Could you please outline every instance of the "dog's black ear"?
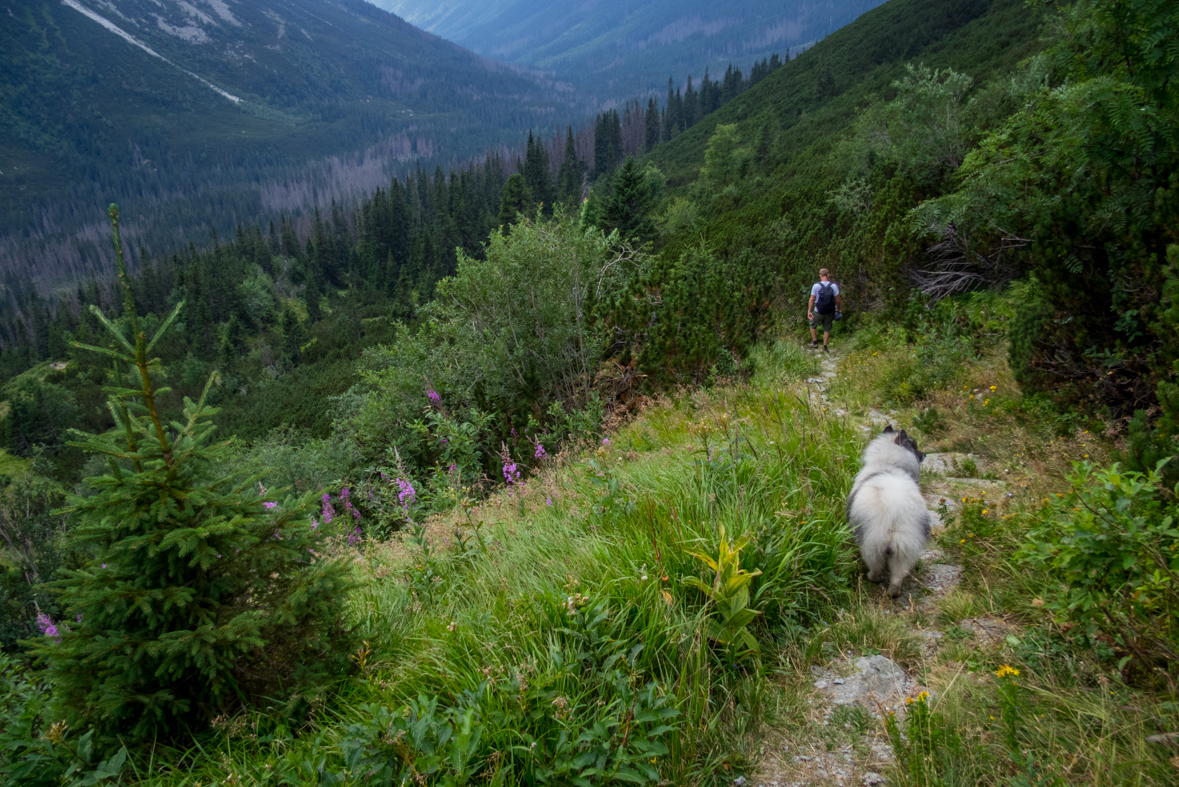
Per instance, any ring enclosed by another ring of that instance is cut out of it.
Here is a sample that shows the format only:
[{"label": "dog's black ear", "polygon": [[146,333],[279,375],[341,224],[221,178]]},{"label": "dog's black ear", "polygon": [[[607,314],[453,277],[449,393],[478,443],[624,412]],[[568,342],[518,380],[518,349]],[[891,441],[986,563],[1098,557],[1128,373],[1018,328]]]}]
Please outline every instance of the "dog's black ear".
[{"label": "dog's black ear", "polygon": [[891,424],[887,424],[883,431],[883,434],[890,434],[894,433],[895,430],[893,428]]},{"label": "dog's black ear", "polygon": [[919,464],[926,458],[927,454],[918,450],[917,452],[919,463]]}]

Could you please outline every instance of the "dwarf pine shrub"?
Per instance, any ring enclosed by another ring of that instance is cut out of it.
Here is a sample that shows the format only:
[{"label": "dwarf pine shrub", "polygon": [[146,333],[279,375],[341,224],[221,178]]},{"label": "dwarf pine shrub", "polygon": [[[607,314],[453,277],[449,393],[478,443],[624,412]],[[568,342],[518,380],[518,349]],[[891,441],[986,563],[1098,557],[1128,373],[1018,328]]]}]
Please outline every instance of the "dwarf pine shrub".
[{"label": "dwarf pine shrub", "polygon": [[216,462],[226,444],[212,445],[212,409],[186,399],[182,420],[164,424],[156,405],[157,390],[150,376],[157,365],[147,355],[179,313],[182,303],[150,341],[140,329],[122,256],[116,205],[110,210],[130,340],[98,310],[94,313],[115,339],[114,349],[86,347],[113,357],[118,371],[127,363],[139,374],[139,389],[112,388],[108,404],[118,426],[104,435],[83,435],[77,446],[108,461],[109,473],[88,479],[93,495],[74,499],[67,510],[73,523],[65,544],[80,565],[54,584],[65,616],[35,650],[45,660],[63,716],[71,727],[94,726],[100,739],[117,733],[124,741],[198,727],[211,713],[264,694],[286,698],[331,663],[348,639],[340,632],[341,605],[348,582],[344,565],[320,557],[326,528],[312,528],[309,497],[283,506],[259,493],[254,480],[219,476]]}]

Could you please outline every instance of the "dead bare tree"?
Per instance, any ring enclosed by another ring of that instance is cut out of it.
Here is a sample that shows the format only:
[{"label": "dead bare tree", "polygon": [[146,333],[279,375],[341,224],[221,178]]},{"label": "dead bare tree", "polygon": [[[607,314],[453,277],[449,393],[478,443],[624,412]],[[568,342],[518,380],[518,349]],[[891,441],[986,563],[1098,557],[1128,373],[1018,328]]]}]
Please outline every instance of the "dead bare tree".
[{"label": "dead bare tree", "polygon": [[915,285],[934,301],[964,292],[1003,285],[1018,277],[1020,268],[1014,252],[1027,246],[1030,241],[1000,230],[998,239],[983,250],[979,249],[951,223],[944,226],[931,226],[928,233],[939,236],[941,240],[925,249],[929,264],[913,270],[910,274]]}]

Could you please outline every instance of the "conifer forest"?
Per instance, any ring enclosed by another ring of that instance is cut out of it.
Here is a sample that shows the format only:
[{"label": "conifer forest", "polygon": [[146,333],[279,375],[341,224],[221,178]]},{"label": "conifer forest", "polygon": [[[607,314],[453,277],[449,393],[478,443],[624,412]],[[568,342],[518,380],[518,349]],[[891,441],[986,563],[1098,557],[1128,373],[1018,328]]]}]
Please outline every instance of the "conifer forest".
[{"label": "conifer forest", "polygon": [[[660,785],[1155,786],[1179,784],[1179,5],[1170,0],[834,0],[824,10],[737,0],[723,8],[566,8],[541,1],[278,0],[12,0],[0,37],[0,785]],[[928,509],[922,552],[894,599],[879,585],[848,493],[873,473],[868,442],[896,428],[921,462],[904,476]],[[822,268],[839,287],[839,315],[808,319]]]}]

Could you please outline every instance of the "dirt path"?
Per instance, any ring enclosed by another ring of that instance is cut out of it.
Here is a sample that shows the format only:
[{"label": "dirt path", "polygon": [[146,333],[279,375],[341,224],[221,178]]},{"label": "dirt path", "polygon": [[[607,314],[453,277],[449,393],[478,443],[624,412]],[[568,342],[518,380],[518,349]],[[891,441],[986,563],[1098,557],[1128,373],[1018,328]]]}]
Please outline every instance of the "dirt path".
[{"label": "dirt path", "polygon": [[[1006,493],[1001,482],[959,477],[961,468],[968,468],[976,474],[983,464],[981,458],[973,455],[932,453],[923,462],[921,488],[936,521],[931,542],[897,600],[889,599],[882,589],[871,585],[865,615],[892,620],[903,618],[903,628],[920,643],[919,655],[902,660],[902,665],[862,643],[819,666],[812,666],[804,717],[784,724],[781,719],[766,737],[759,770],[751,776],[738,777],[733,784],[767,787],[806,787],[822,785],[882,785],[894,757],[884,729],[883,716],[891,711],[903,720],[907,699],[929,690],[919,680],[938,664],[938,654],[947,641],[947,633],[937,626],[946,616],[942,603],[962,579],[964,568],[948,559],[942,541],[944,530],[938,508],[953,512],[962,497]],[[810,399],[833,415],[850,420],[866,436],[879,433],[887,423],[895,423],[896,412],[873,409],[858,412],[829,394],[831,384],[838,376],[842,353],[818,353],[820,373],[806,381]],[[971,636],[982,646],[1003,635],[1001,621],[959,620],[953,630],[954,637]]]}]

